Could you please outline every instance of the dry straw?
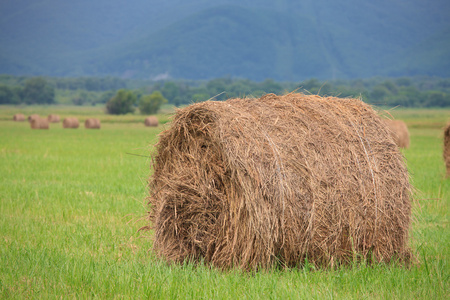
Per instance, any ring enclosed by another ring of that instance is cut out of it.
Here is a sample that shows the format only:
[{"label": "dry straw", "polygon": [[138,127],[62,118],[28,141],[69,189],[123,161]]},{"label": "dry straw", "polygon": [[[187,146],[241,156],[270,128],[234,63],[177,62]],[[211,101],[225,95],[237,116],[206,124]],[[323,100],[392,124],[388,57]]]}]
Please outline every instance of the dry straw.
[{"label": "dry straw", "polygon": [[447,177],[450,177],[450,123],[448,123],[444,130],[444,147],[443,156],[446,166],[446,173]]},{"label": "dry straw", "polygon": [[63,120],[63,128],[75,129],[79,127],[79,122],[77,118],[72,117],[68,117]]},{"label": "dry straw", "polygon": [[152,127],[157,127],[159,123],[157,118],[154,116],[150,116],[145,118],[145,126]]},{"label": "dry straw", "polygon": [[49,114],[47,118],[50,123],[58,123],[60,122],[60,118],[59,115],[53,114]]},{"label": "dry straw", "polygon": [[231,99],[223,102],[209,101],[192,105],[177,111],[171,127],[161,134],[152,166],[154,173],[150,179],[150,224],[143,229],[154,229],[154,251],[170,262],[181,262],[187,259],[203,260],[220,268],[238,267],[247,271],[274,266],[299,266],[307,260],[318,266],[332,266],[362,259],[389,262],[394,258],[409,259],[410,251],[407,245],[411,211],[409,175],[402,155],[391,137],[385,124],[373,109],[359,100],[291,94],[280,96],[269,94],[259,99]]},{"label": "dry straw", "polygon": [[41,117],[37,114],[33,114],[29,116],[28,119],[29,122],[32,122],[32,120],[37,119],[38,119]]},{"label": "dry straw", "polygon": [[393,138],[398,147],[403,148],[408,148],[410,144],[410,140],[408,128],[405,122],[404,122],[400,120],[391,120],[387,119],[385,121],[389,128]]},{"label": "dry straw", "polygon": [[101,123],[99,119],[93,118],[87,118],[85,122],[85,128],[88,129],[100,129],[101,125]]},{"label": "dry straw", "polygon": [[38,117],[35,117],[31,119],[30,124],[31,129],[49,129],[49,123],[47,119],[42,118]]},{"label": "dry straw", "polygon": [[15,114],[13,117],[13,121],[17,121],[22,122],[20,121],[25,121],[26,119],[25,115],[21,114]]}]

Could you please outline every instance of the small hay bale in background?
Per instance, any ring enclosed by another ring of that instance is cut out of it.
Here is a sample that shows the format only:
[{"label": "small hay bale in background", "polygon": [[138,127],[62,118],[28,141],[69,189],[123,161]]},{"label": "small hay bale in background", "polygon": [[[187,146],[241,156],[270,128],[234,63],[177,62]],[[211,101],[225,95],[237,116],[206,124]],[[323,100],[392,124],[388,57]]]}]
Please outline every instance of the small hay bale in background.
[{"label": "small hay bale in background", "polygon": [[100,129],[101,125],[100,120],[95,118],[87,118],[85,122],[85,128],[88,129]]},{"label": "small hay bale in background", "polygon": [[41,117],[37,114],[33,114],[28,117],[28,121],[31,122],[32,120],[40,118]]},{"label": "small hay bale in background", "polygon": [[58,123],[60,122],[60,118],[59,115],[53,114],[49,114],[47,118],[50,123]]},{"label": "small hay bale in background", "polygon": [[447,177],[450,177],[450,123],[448,123],[444,130],[444,147],[443,156],[446,166],[446,173]]},{"label": "small hay bale in background", "polygon": [[25,121],[26,119],[25,115],[21,114],[15,114],[13,117],[13,121],[17,121],[22,122],[20,121]]},{"label": "small hay bale in background", "polygon": [[145,126],[150,127],[157,127],[159,123],[158,120],[155,116],[150,116],[145,118]]},{"label": "small hay bale in background", "polygon": [[79,122],[77,118],[72,117],[68,117],[63,120],[63,128],[74,129],[78,128],[79,126]]},{"label": "small hay bale in background", "polygon": [[177,111],[170,128],[161,133],[152,164],[154,171],[149,184],[150,223],[145,229],[154,229],[154,252],[171,262],[181,262],[186,259],[203,260],[220,268],[238,267],[247,270],[277,266],[300,266],[305,260],[318,266],[330,266],[351,261],[355,258],[387,262],[396,258],[407,260],[410,256],[408,237],[411,213],[409,176],[402,153],[393,141],[385,124],[372,108],[360,100],[290,94],[283,96],[270,94],[258,99],[231,99],[223,102],[211,101],[191,105]]},{"label": "small hay bale in background", "polygon": [[34,117],[30,122],[30,125],[31,129],[49,129],[49,123],[47,119],[42,118],[38,117],[39,118]]},{"label": "small hay bale in background", "polygon": [[394,120],[386,119],[385,121],[389,128],[393,138],[398,147],[403,148],[409,148],[410,142],[410,140],[408,128],[405,122],[400,120]]}]

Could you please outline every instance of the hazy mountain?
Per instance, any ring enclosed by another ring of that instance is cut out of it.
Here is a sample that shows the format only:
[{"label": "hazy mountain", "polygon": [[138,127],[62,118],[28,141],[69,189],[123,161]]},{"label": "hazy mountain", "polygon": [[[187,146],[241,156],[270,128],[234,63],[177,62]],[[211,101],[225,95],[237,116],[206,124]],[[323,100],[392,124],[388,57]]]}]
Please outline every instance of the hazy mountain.
[{"label": "hazy mountain", "polygon": [[224,76],[243,77],[258,80],[269,78],[280,80],[300,80],[313,77],[324,79],[384,76],[432,75],[450,77],[450,0],[381,0],[377,1],[363,0],[305,0],[301,1],[197,0],[184,1],[178,0],[92,0],[2,0],[0,4],[0,73],[20,75],[85,76],[107,75],[142,78],[174,78],[205,79]]}]

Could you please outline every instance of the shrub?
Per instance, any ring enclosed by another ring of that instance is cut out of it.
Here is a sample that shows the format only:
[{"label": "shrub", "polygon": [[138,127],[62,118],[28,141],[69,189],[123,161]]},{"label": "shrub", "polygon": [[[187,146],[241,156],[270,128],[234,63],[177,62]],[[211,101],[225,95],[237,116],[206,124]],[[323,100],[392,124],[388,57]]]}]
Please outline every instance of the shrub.
[{"label": "shrub", "polygon": [[122,89],[117,92],[115,96],[113,97],[107,102],[106,107],[107,113],[112,114],[125,114],[134,112],[134,105],[136,101],[136,95],[131,91],[123,89]]}]

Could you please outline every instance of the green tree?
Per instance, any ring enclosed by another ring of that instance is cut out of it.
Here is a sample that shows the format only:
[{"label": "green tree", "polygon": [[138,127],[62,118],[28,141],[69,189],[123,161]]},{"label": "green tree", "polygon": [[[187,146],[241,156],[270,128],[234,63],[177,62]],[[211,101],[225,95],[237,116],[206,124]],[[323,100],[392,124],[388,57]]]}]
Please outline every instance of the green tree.
[{"label": "green tree", "polygon": [[450,106],[450,95],[437,91],[432,91],[427,93],[427,97],[425,105],[428,107],[443,107]]},{"label": "green tree", "polygon": [[88,91],[83,90],[79,90],[76,95],[72,98],[72,103],[80,106],[85,104],[89,102],[90,102],[90,98],[87,92]]},{"label": "green tree", "polygon": [[16,89],[3,84],[0,84],[0,104],[17,104],[21,101],[20,100],[19,94],[18,94]]},{"label": "green tree", "polygon": [[116,95],[109,100],[106,105],[106,109],[107,113],[112,114],[126,114],[132,112],[134,112],[134,105],[136,101],[136,95],[131,91],[124,89],[120,89],[116,94]]},{"label": "green tree", "polygon": [[173,103],[175,99],[179,96],[180,91],[179,87],[176,83],[172,82],[166,82],[162,88],[161,91],[163,96],[171,103]]},{"label": "green tree", "polygon": [[311,79],[304,81],[299,85],[302,87],[302,90],[305,90],[312,94],[317,94],[320,88],[321,84],[319,80],[315,78],[311,78]]},{"label": "green tree", "polygon": [[139,103],[139,107],[141,114],[156,114],[160,108],[162,104],[166,103],[168,102],[159,91],[155,91],[151,94],[142,96]]},{"label": "green tree", "polygon": [[267,79],[260,84],[260,89],[264,91],[266,93],[270,93],[279,94],[283,92],[283,90],[282,86],[278,83],[271,79]]},{"label": "green tree", "polygon": [[205,93],[197,93],[192,96],[192,100],[195,104],[196,103],[208,100],[209,99],[209,95]]},{"label": "green tree", "polygon": [[206,89],[207,89],[210,96],[214,98],[214,100],[225,100],[226,98],[226,93],[228,84],[231,84],[230,79],[226,78],[218,78],[216,79],[210,80],[206,85]]},{"label": "green tree", "polygon": [[390,97],[390,93],[389,91],[385,86],[381,85],[378,85],[374,87],[370,93],[370,102],[373,103],[380,105],[380,104],[384,104],[384,102],[389,95]]},{"label": "green tree", "polygon": [[41,77],[34,77],[25,81],[25,84],[23,90],[23,101],[27,104],[50,104],[55,102],[55,91],[53,87],[49,85],[45,79]]},{"label": "green tree", "polygon": [[98,103],[106,103],[115,95],[115,91],[111,90],[103,92],[95,102]]}]

